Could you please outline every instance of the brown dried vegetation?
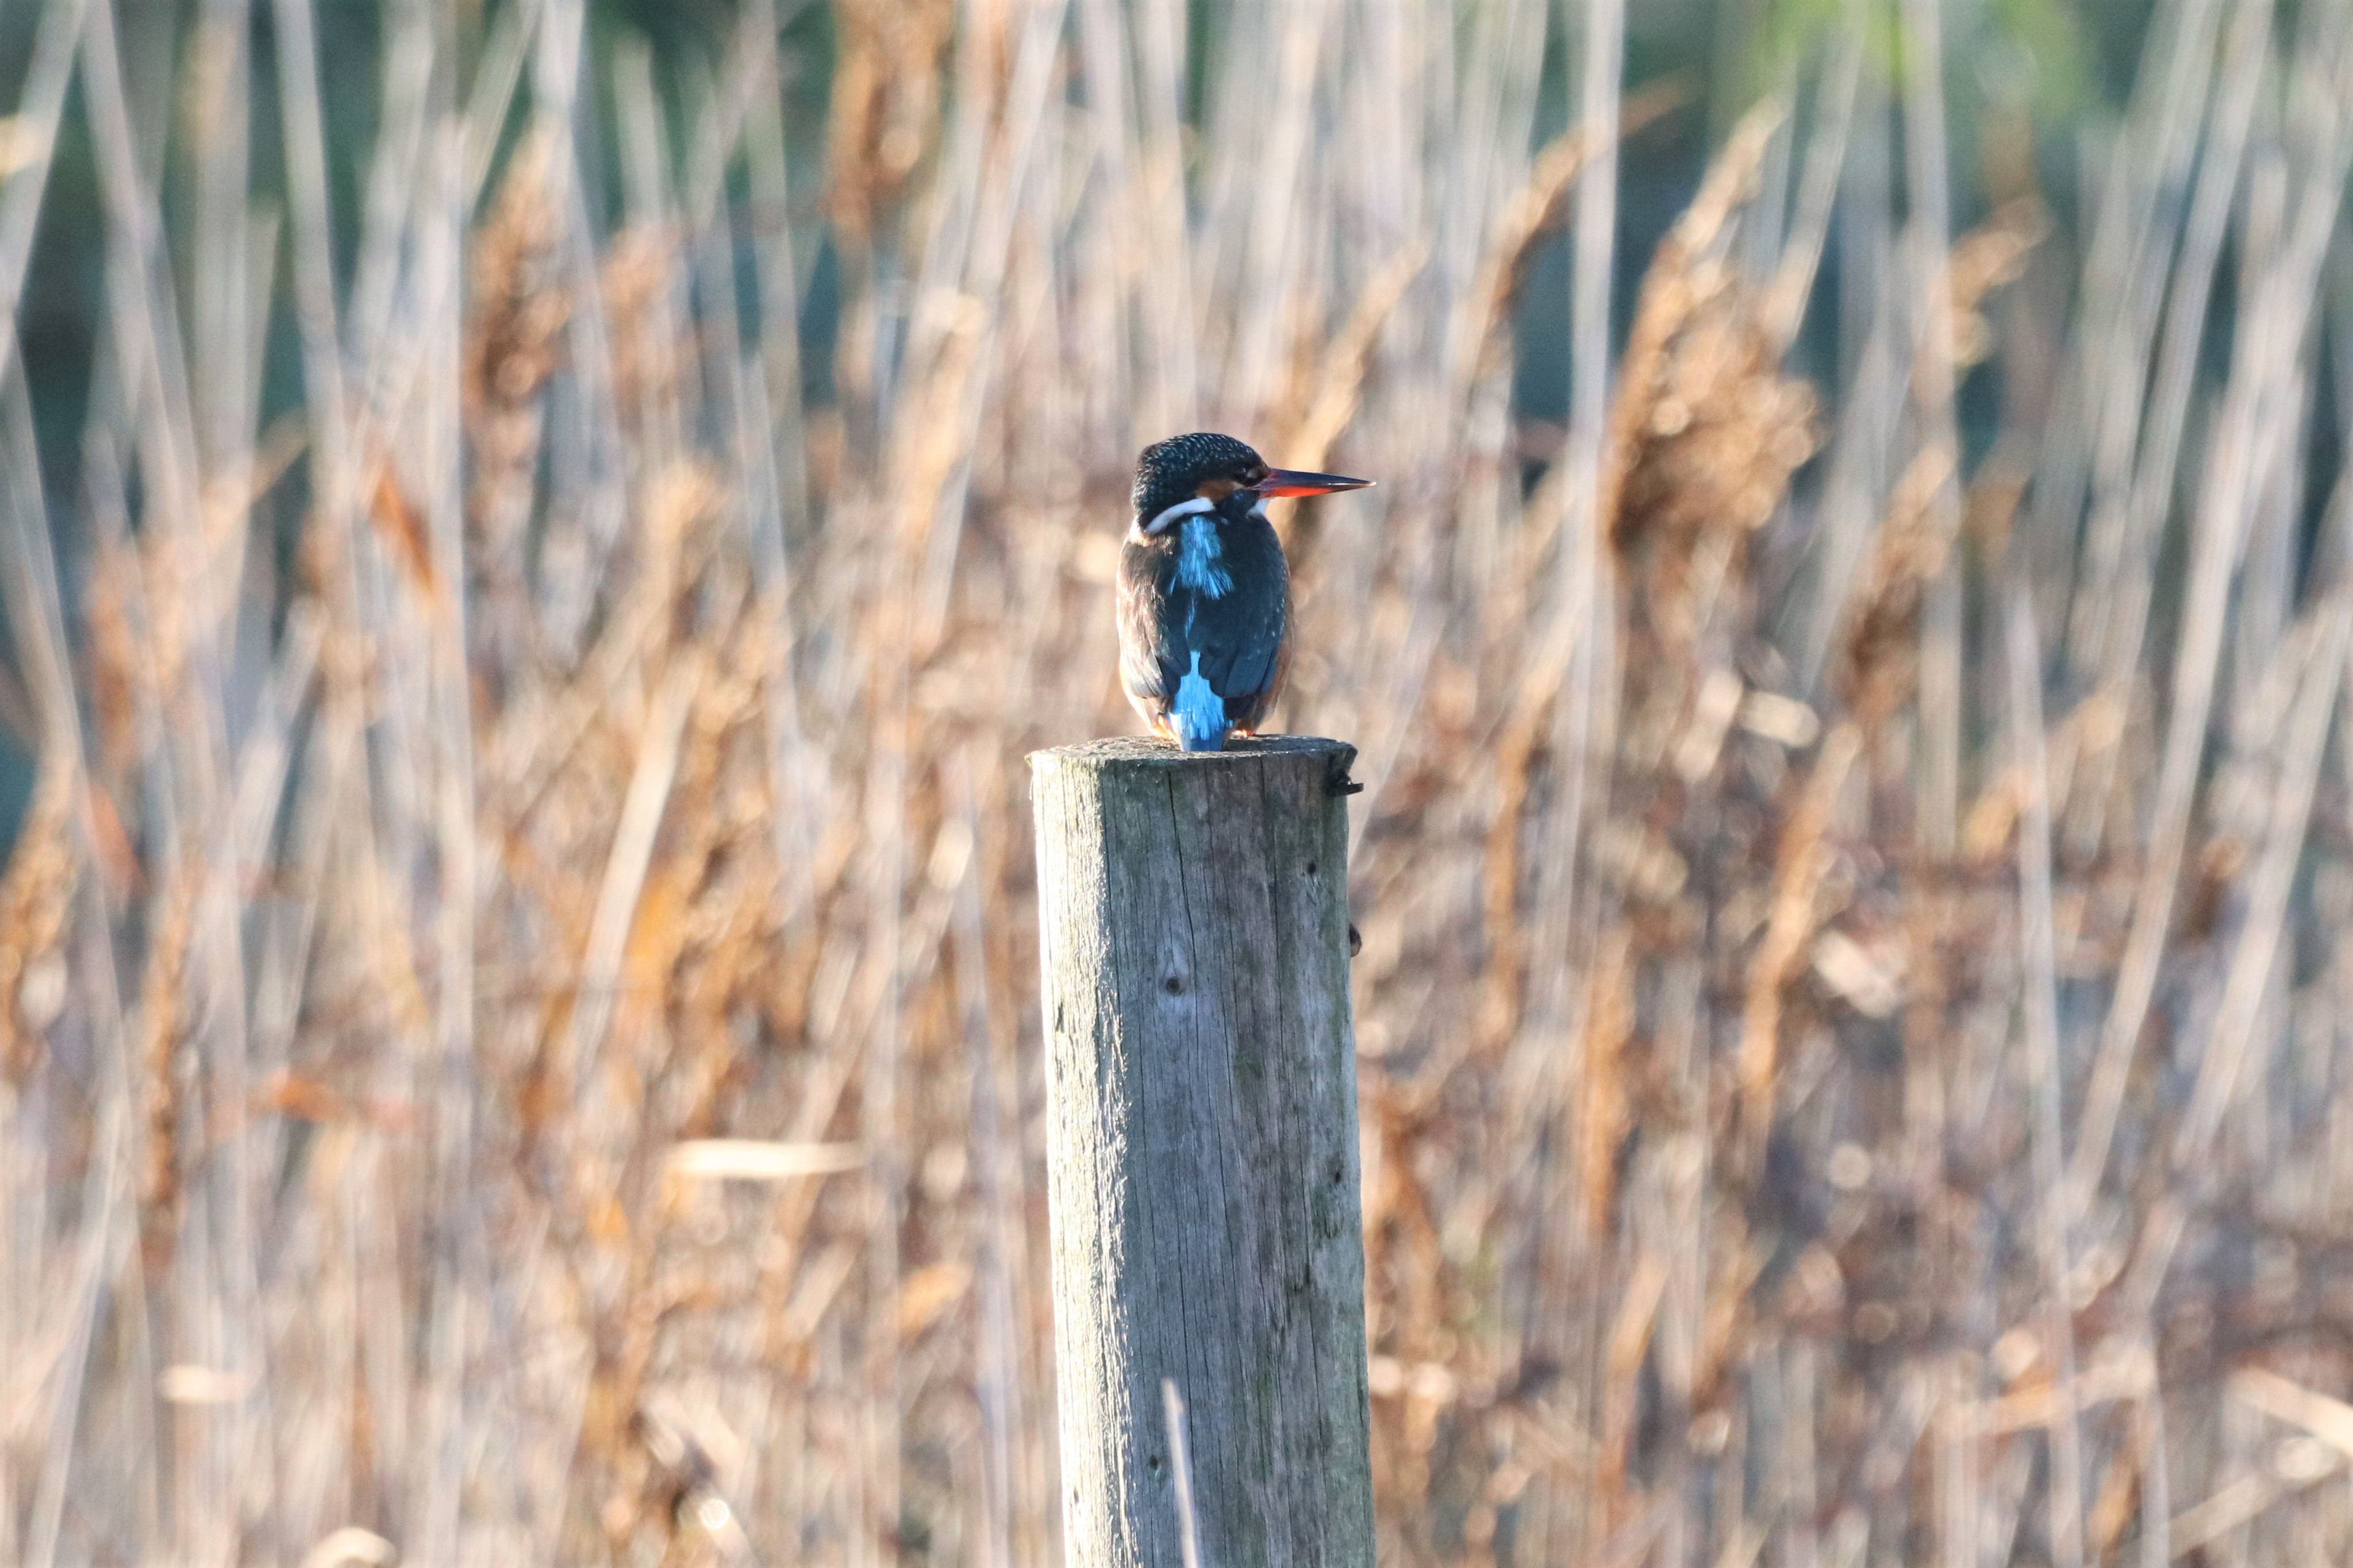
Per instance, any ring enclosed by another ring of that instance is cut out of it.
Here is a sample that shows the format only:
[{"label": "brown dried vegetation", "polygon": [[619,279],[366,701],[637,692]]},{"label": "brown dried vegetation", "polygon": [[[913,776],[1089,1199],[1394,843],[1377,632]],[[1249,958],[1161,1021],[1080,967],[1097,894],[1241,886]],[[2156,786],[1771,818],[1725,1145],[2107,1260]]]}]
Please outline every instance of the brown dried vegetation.
[{"label": "brown dried vegetation", "polygon": [[[2212,1549],[2242,1563],[2344,1560],[2352,1362],[2353,1095],[2339,1067],[2353,968],[2343,735],[2347,494],[2307,551],[2296,498],[2327,479],[2320,442],[2271,439],[2318,404],[2316,309],[2348,156],[2346,13],[2311,6],[2295,45],[2152,35],[2151,81],[2219,76],[2186,100],[2146,92],[2116,142],[2116,223],[2191,224],[2181,237],[2067,236],[2022,198],[1961,236],[1841,178],[1858,48],[1736,129],[1643,279],[1589,497],[1557,461],[1526,487],[1507,330],[1589,149],[1532,145],[1549,5],[1238,7],[1208,45],[1197,122],[1182,5],[840,5],[828,145],[787,156],[776,7],[761,2],[670,115],[644,49],[615,51],[610,150],[538,101],[580,42],[580,5],[494,8],[480,66],[442,10],[406,11],[354,263],[341,268],[297,0],[279,5],[285,187],[248,190],[244,30],[207,13],[185,69],[203,103],[162,205],[141,174],[146,136],[105,7],[24,95],[88,115],[121,247],[158,210],[177,227],[144,266],[116,267],[75,489],[44,498],[16,370],[0,391],[0,565],[42,771],[0,882],[0,1560],[1048,1563],[1058,1556],[1024,752],[1119,723],[1105,595],[1131,452],[1172,425],[1253,432],[1281,461],[1375,474],[1383,488],[1287,519],[1301,600],[1287,724],[1361,747],[1353,868],[1374,1415],[1385,1555],[1405,1564],[2096,1561]],[[2221,241],[2252,316],[2208,424],[2171,449],[2164,365],[2189,367],[2213,289],[2184,287],[2151,321],[2126,310]],[[1899,273],[1813,385],[1788,342],[1829,226]],[[835,243],[843,301],[831,402],[806,407],[798,324],[818,213]],[[1958,439],[1950,379],[1981,359],[2006,377],[1993,454]],[[304,406],[267,424],[258,371],[275,331],[301,339]],[[2278,78],[2278,110],[2232,132],[2233,85]],[[2169,216],[2138,193],[2227,185]],[[41,500],[78,521],[55,562]],[[1674,96],[1629,96],[1629,136]],[[590,219],[611,156],[621,210]]]}]

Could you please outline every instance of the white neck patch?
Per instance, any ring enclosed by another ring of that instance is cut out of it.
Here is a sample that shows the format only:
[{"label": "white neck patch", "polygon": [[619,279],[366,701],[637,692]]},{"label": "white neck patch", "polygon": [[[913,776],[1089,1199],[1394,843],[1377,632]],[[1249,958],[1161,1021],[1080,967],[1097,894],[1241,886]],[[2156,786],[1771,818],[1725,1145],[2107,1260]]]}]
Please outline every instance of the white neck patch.
[{"label": "white neck patch", "polygon": [[1222,546],[1218,523],[1210,517],[1196,515],[1184,519],[1177,553],[1176,583],[1207,598],[1220,598],[1233,588],[1233,578],[1222,563]]},{"label": "white neck patch", "polygon": [[1167,507],[1148,521],[1137,525],[1136,531],[1144,537],[1155,537],[1164,532],[1182,518],[1201,514],[1212,510],[1215,503],[1206,498],[1197,497]]}]

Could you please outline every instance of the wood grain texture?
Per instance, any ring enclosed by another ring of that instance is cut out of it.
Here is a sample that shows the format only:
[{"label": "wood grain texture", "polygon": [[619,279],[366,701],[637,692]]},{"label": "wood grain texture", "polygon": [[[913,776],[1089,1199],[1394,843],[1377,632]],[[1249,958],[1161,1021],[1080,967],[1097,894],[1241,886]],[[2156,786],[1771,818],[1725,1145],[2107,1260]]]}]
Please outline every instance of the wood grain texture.
[{"label": "wood grain texture", "polygon": [[1037,753],[1033,761],[1048,1062],[1049,1154],[1066,1561],[1076,1568],[1178,1568],[1181,1547],[1160,1380],[1174,1377],[1185,1400],[1202,1560],[1219,1568],[1368,1568],[1374,1559],[1355,1070],[1347,969],[1345,784],[1354,749],[1330,741],[1282,737],[1187,756],[1162,742],[1105,741]]}]

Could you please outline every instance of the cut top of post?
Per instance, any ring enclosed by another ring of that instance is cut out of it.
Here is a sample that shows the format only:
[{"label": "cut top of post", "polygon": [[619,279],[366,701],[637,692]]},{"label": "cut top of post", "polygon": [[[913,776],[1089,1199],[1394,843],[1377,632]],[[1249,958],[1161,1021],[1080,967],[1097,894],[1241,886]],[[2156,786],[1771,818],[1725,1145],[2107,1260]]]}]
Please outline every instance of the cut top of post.
[{"label": "cut top of post", "polygon": [[1323,737],[1277,735],[1253,738],[1231,737],[1220,752],[1185,752],[1172,742],[1154,737],[1128,736],[1101,738],[1043,750],[1029,754],[1034,773],[1061,767],[1096,769],[1113,764],[1148,764],[1172,768],[1228,766],[1273,756],[1324,755],[1330,757],[1335,793],[1356,793],[1346,775],[1357,754],[1355,746]]}]

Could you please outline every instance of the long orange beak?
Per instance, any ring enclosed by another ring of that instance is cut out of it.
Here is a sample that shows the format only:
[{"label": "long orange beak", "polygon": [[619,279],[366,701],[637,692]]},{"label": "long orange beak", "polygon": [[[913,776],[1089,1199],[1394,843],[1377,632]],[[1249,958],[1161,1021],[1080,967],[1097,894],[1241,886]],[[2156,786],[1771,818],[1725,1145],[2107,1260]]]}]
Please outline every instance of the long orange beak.
[{"label": "long orange beak", "polygon": [[1277,469],[1270,469],[1263,479],[1251,489],[1256,493],[1270,499],[1319,495],[1370,487],[1375,481],[1336,475]]}]

